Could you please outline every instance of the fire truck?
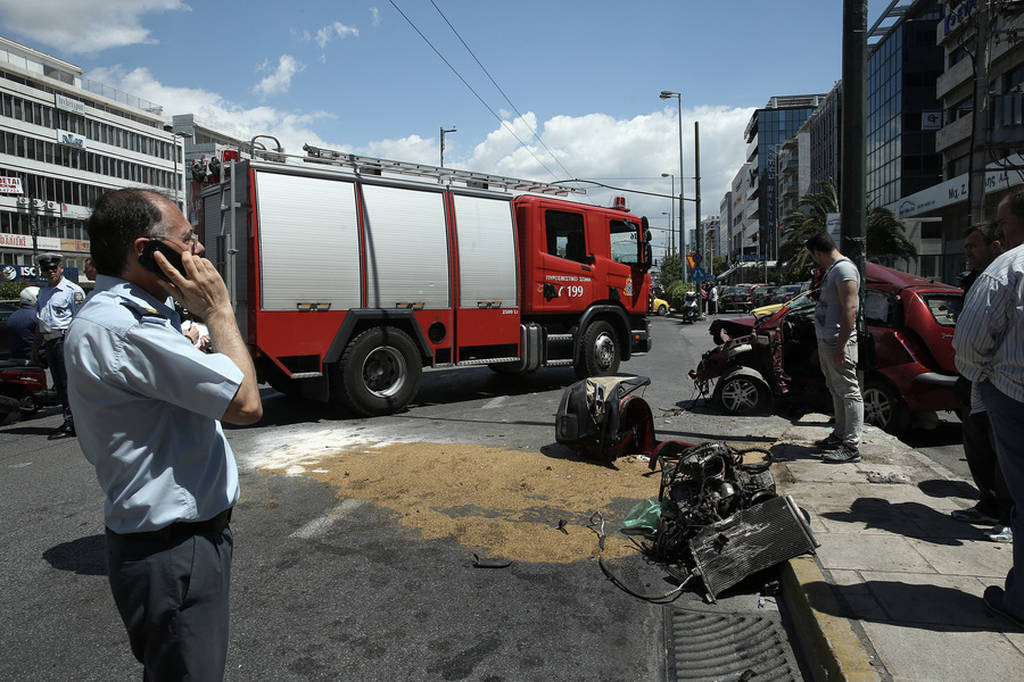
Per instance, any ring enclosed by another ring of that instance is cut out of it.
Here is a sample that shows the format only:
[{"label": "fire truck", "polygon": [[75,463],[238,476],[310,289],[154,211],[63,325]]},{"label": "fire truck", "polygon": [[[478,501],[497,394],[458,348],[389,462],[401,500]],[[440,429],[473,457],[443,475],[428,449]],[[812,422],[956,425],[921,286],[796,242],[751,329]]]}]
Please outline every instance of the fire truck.
[{"label": "fire truck", "polygon": [[620,363],[651,348],[648,314],[651,235],[646,219],[630,214],[621,198],[614,209],[559,199],[580,189],[500,176],[355,155],[306,145],[304,157],[270,153],[248,160],[233,154],[201,188],[199,228],[208,253],[227,283],[242,334],[251,349],[260,379],[283,393],[342,405],[358,415],[373,416],[401,411],[417,393],[423,369],[487,365],[498,373],[527,373],[540,367],[572,366],[580,377],[617,373]]}]

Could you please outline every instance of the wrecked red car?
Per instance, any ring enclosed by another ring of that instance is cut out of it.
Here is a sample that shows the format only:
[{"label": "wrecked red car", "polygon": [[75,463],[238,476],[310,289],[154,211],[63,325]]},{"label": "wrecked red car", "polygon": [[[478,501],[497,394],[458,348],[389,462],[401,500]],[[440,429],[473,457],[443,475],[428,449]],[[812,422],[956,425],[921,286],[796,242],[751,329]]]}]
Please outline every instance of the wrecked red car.
[{"label": "wrecked red car", "polygon": [[[956,379],[952,342],[955,320],[962,304],[963,292],[958,288],[868,262],[866,269],[864,312],[868,331],[860,346],[860,364],[866,376],[863,393],[866,421],[896,434],[909,428],[913,414],[956,409],[953,389]],[[717,320],[709,327],[716,345],[690,374],[702,394],[730,414],[767,413],[779,402],[787,401],[794,406],[830,404],[818,361],[813,316],[815,302],[809,295],[800,297],[772,315],[757,319],[750,317]]]}]

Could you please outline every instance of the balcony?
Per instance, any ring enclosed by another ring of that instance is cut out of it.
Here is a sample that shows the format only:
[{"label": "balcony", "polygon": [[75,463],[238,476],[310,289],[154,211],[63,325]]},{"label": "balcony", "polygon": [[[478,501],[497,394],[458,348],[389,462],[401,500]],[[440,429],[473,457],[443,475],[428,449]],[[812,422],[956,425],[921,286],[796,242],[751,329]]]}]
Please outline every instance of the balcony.
[{"label": "balcony", "polygon": [[956,88],[969,82],[973,82],[973,75],[972,60],[968,58],[962,59],[942,73],[936,80],[936,98],[941,99]]},{"label": "balcony", "polygon": [[970,138],[972,131],[972,117],[971,113],[967,113],[956,120],[944,126],[936,132],[935,143],[936,152],[940,152],[966,139]]}]

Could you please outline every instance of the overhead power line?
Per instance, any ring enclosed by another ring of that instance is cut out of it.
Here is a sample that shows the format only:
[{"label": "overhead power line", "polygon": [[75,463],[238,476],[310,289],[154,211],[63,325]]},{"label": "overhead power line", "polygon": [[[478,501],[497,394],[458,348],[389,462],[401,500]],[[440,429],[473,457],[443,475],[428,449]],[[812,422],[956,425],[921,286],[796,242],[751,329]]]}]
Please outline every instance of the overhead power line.
[{"label": "overhead power line", "polygon": [[[491,75],[446,16],[433,0],[430,0],[435,9],[448,25],[459,40],[494,86],[501,94],[512,109],[514,110],[521,120],[525,121],[525,117],[519,110],[500,86]],[[544,148],[552,158],[567,175],[574,174],[566,168],[542,139],[537,131],[529,125],[526,125],[533,135]]]},{"label": "overhead power line", "polygon": [[555,176],[554,172],[544,164],[515,132],[511,125],[502,119],[487,103],[445,57],[441,53],[412,21],[398,6],[394,0],[389,0],[390,3],[438,56],[483,105],[499,122],[539,164],[550,176]]}]

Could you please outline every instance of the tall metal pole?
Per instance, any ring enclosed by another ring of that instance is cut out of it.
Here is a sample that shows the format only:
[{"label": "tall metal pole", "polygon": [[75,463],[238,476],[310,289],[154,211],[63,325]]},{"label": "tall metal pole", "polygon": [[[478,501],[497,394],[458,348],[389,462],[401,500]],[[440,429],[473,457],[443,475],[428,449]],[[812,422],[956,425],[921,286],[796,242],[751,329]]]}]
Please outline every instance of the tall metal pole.
[{"label": "tall metal pole", "polygon": [[681,92],[662,90],[658,97],[662,99],[668,99],[673,98],[677,99],[678,117],[679,159],[679,173],[680,177],[679,200],[679,241],[681,260],[683,263],[682,270],[684,282],[688,281],[688,273],[685,264],[686,249],[685,230],[684,189],[684,177],[682,133],[681,104]]},{"label": "tall metal pole", "polygon": [[972,132],[970,145],[968,189],[969,223],[964,228],[984,222],[985,169],[987,164],[988,136],[989,53],[990,13],[989,0],[984,0],[979,3],[975,13],[976,31],[974,57],[974,84],[972,122]]},{"label": "tall metal pole", "polygon": [[842,80],[843,84],[842,103],[843,108],[842,127],[843,152],[842,158],[841,217],[841,241],[840,250],[856,264],[864,281],[866,256],[865,247],[865,92],[867,16],[867,0],[844,0]]},{"label": "tall metal pole", "polygon": [[440,128],[440,166],[443,167],[444,165],[445,136],[448,133],[456,132],[456,127],[454,126],[450,129],[444,129],[442,125]]},{"label": "tall metal pole", "polygon": [[695,197],[696,229],[695,233],[696,239],[695,251],[702,256],[702,262],[706,245],[703,240],[703,229],[701,211],[700,167],[699,134],[699,122],[694,121],[694,132],[695,138],[694,142],[695,156],[694,160],[695,170]]}]

